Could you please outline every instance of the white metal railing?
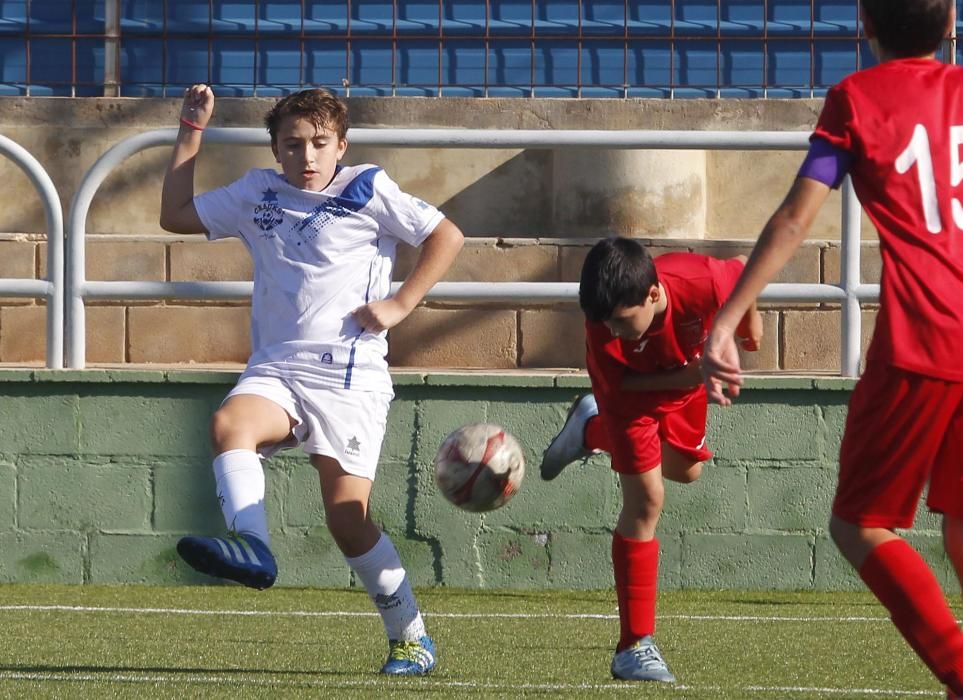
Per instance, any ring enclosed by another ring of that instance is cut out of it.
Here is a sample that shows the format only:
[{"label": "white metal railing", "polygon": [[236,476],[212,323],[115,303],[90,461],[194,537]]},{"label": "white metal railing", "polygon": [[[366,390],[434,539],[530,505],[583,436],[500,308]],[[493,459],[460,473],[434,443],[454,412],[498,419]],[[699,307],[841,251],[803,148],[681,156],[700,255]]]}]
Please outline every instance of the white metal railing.
[{"label": "white metal railing", "polygon": [[[355,128],[348,133],[351,144],[394,147],[539,149],[578,148],[696,150],[805,150],[808,146],[808,132],[772,132],[588,130],[482,130],[460,129]],[[67,367],[83,368],[85,364],[85,299],[247,299],[252,294],[252,282],[196,282],[86,281],[85,276],[86,219],[95,193],[111,171],[133,154],[150,148],[173,145],[178,129],[163,129],[142,133],[125,139],[104,153],[84,176],[73,199],[67,229],[66,290],[67,297],[66,324]],[[860,207],[847,177],[843,192],[842,229],[842,276],[841,285],[780,283],[767,285],[761,300],[799,302],[826,301],[842,304],[842,375],[857,376],[860,353],[860,302],[878,300],[879,286],[859,283],[859,244]],[[492,283],[440,282],[427,293],[428,301],[517,301],[540,302],[571,301],[577,299],[577,283]],[[270,143],[268,134],[261,128],[208,128],[203,143],[264,146]]]},{"label": "white metal railing", "polygon": [[46,366],[50,368],[62,368],[64,357],[64,244],[63,214],[59,196],[51,179],[40,163],[29,152],[12,140],[0,134],[0,152],[14,162],[29,178],[39,194],[45,211],[47,242],[47,279],[28,279],[6,278],[0,279],[0,296],[22,297],[46,300]]}]

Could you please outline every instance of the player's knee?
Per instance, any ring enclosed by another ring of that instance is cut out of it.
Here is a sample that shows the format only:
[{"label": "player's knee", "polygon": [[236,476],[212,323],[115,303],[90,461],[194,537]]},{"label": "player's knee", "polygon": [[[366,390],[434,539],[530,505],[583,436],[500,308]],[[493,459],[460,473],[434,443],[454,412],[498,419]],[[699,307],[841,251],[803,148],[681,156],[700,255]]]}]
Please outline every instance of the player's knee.
[{"label": "player's knee", "polygon": [[662,475],[668,479],[680,483],[686,484],[694,482],[699,479],[702,473],[703,466],[703,462],[697,462],[686,465],[681,465],[672,471],[664,470]]},{"label": "player's knee", "polygon": [[243,422],[238,420],[236,416],[230,412],[220,409],[212,415],[209,427],[210,438],[213,446],[217,449],[224,445],[234,441],[245,432]]}]

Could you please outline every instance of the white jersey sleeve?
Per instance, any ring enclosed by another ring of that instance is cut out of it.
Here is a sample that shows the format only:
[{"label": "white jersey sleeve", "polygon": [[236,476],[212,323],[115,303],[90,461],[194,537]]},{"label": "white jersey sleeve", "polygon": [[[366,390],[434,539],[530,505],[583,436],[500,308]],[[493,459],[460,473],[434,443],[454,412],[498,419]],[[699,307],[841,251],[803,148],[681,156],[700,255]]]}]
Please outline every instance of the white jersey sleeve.
[{"label": "white jersey sleeve", "polygon": [[383,170],[379,170],[374,178],[374,188],[376,199],[373,213],[379,225],[384,232],[412,246],[419,247],[444,218],[443,214],[433,206],[414,196],[404,192],[398,186]]},{"label": "white jersey sleeve", "polygon": [[244,209],[243,204],[248,197],[253,184],[251,180],[257,176],[257,170],[252,170],[239,179],[226,186],[195,196],[193,201],[198,215],[208,232],[208,240],[215,240],[231,237],[242,237],[240,216]]}]

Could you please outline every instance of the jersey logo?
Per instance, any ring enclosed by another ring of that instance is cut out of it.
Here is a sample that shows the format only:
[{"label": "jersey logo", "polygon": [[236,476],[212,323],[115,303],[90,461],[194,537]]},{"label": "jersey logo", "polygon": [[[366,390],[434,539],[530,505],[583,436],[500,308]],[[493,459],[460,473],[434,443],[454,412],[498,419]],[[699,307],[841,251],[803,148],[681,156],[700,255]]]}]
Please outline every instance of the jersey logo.
[{"label": "jersey logo", "polygon": [[344,450],[345,454],[352,456],[360,456],[360,451],[361,445],[359,441],[356,436],[352,436],[348,441],[346,446]]},{"label": "jersey logo", "polygon": [[642,338],[636,348],[633,351],[633,353],[639,353],[643,352],[649,342],[649,338]]},{"label": "jersey logo", "polygon": [[283,221],[283,211],[277,201],[277,192],[269,188],[262,193],[262,200],[254,209],[253,222],[263,231],[271,231]]}]

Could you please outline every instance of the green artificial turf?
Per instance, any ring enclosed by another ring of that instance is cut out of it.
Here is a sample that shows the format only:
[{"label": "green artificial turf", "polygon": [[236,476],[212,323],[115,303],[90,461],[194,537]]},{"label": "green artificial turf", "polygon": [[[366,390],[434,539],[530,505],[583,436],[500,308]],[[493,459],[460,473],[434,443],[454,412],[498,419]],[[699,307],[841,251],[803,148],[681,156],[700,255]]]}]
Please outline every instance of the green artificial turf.
[{"label": "green artificial turf", "polygon": [[656,638],[679,681],[677,685],[614,682],[608,672],[618,627],[613,593],[428,589],[418,592],[429,629],[438,644],[439,664],[430,678],[382,678],[377,673],[386,651],[383,628],[365,594],[354,590],[278,589],[259,593],[233,586],[163,588],[159,587],[48,586],[0,585],[0,697],[35,698],[420,698],[429,700],[454,698],[581,697],[616,698],[942,698],[941,688],[902,640],[880,606],[866,593],[671,592],[660,595]]}]

